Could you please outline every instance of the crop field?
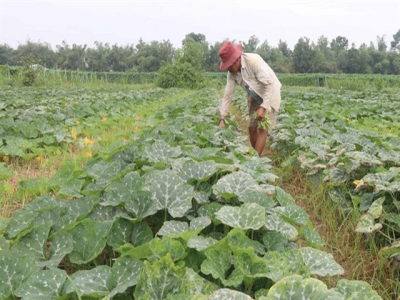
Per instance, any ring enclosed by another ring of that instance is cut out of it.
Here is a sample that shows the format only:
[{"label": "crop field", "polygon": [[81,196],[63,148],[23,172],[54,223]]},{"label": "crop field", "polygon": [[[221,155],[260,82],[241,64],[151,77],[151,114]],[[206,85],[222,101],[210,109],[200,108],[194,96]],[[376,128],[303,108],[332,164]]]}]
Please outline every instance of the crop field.
[{"label": "crop field", "polygon": [[259,157],[248,145],[246,134],[241,124],[246,110],[241,92],[236,93],[233,113],[226,128],[218,128],[221,90],[209,88],[196,91],[137,86],[105,87],[23,88],[3,86],[0,90],[0,233],[0,299],[261,299],[396,299],[400,294],[398,272],[391,272],[390,284],[346,276],[347,270],[331,255],[335,250],[320,234],[310,215],[281,184],[276,161],[280,160],[280,167],[293,166],[311,182],[322,187],[324,196],[332,202],[332,206],[345,220],[355,222],[354,234],[373,246],[378,260],[398,268],[400,224],[400,153],[399,126],[400,92],[394,90],[358,92],[320,88],[288,88],[283,90],[283,106],[278,119],[278,124],[267,147],[272,155]]}]

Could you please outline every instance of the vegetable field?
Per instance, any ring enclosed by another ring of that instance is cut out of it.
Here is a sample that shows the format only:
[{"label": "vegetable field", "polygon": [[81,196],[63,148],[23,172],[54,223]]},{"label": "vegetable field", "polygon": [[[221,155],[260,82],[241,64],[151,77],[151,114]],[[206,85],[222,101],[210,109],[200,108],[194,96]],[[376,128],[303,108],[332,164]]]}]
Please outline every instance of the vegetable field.
[{"label": "vegetable field", "polygon": [[[232,117],[227,128],[218,128],[220,94],[215,90],[186,91],[177,89],[142,89],[52,90],[8,88],[0,91],[1,156],[0,178],[4,181],[1,197],[9,201],[21,191],[33,199],[13,212],[12,218],[0,218],[0,299],[315,299],[382,299],[367,282],[339,278],[345,272],[329,252],[322,251],[325,245],[305,210],[296,204],[296,200],[276,184],[271,159],[259,156],[245,144],[246,139]],[[397,107],[400,103],[399,94],[306,91],[294,90],[285,94],[284,105],[271,146],[287,155],[287,163],[298,163],[313,180],[319,180],[327,185],[327,193],[346,210],[355,209],[360,211],[359,232],[383,235],[389,245],[382,245],[382,252],[389,257],[398,254],[399,213],[398,184],[399,151]],[[83,163],[67,162],[51,177],[20,181],[16,194],[10,193],[7,180],[13,175],[7,160],[29,161],[67,148],[72,144],[86,151],[87,160]],[[135,131],[122,134],[110,145],[95,136],[122,119],[129,119]],[[322,280],[327,277],[339,277],[337,285],[329,288]],[[246,111],[238,101],[235,106],[241,111]],[[155,112],[144,116],[150,106]]]}]

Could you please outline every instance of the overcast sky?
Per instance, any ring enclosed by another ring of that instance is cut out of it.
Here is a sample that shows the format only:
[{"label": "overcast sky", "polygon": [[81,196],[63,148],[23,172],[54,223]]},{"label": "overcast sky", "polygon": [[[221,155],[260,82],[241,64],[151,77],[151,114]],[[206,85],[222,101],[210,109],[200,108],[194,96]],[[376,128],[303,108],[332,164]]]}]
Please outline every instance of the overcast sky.
[{"label": "overcast sky", "polygon": [[323,35],[330,41],[340,35],[348,38],[350,47],[353,42],[357,47],[363,43],[369,45],[371,41],[376,45],[377,36],[384,37],[389,48],[394,35],[400,28],[400,0],[380,0],[376,1],[366,0],[299,0],[200,0],[196,1],[188,0],[161,0],[89,1],[67,0],[38,1],[32,0],[19,1],[13,0],[0,0],[0,44],[6,44],[15,49],[21,44],[25,44],[28,39],[33,42],[47,42],[54,48],[64,40],[70,45],[75,44],[93,46],[95,41],[119,45],[136,44],[142,38],[145,42],[169,40],[176,47],[180,47],[185,35],[192,32],[204,34],[209,44],[227,39],[239,41],[247,41],[253,35],[257,36],[261,42],[267,40],[270,46],[277,46],[280,40],[287,42],[291,50],[301,37],[306,37],[315,42]]}]

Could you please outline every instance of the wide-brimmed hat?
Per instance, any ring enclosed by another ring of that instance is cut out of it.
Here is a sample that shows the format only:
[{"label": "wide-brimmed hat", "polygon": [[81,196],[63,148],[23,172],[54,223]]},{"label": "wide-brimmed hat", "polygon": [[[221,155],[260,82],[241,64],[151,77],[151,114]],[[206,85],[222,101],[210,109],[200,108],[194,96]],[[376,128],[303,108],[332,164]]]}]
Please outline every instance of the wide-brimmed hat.
[{"label": "wide-brimmed hat", "polygon": [[220,70],[223,71],[227,70],[241,55],[242,53],[242,45],[236,45],[238,46],[233,45],[230,41],[226,41],[221,47],[218,53],[222,61],[220,64]]}]

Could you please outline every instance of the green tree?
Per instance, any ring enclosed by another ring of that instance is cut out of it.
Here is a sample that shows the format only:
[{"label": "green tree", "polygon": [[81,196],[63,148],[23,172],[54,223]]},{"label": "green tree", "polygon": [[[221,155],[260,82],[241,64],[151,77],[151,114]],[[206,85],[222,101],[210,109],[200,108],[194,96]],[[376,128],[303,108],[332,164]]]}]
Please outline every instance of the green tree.
[{"label": "green tree", "polygon": [[249,39],[247,43],[245,42],[242,43],[243,47],[243,52],[249,53],[253,53],[256,52],[257,48],[258,43],[259,45],[260,40],[254,35],[252,35]]},{"label": "green tree", "polygon": [[298,73],[308,73],[319,72],[321,63],[323,62],[323,56],[321,52],[315,49],[315,47],[310,41],[310,39],[305,37],[306,38],[300,38],[297,44],[295,45],[293,53],[293,63],[294,71]]},{"label": "green tree", "polygon": [[13,49],[6,44],[2,44],[4,45],[0,45],[0,65],[11,65],[12,63],[12,55]]},{"label": "green tree", "polygon": [[86,44],[82,46],[82,45],[73,44],[71,48],[66,41],[63,41],[61,45],[56,45],[57,53],[56,68],[70,70],[85,70],[87,67],[86,54],[87,48]]},{"label": "green tree", "polygon": [[391,50],[396,51],[399,53],[400,53],[400,29],[399,29],[396,34],[393,35],[393,41],[391,43]]},{"label": "green tree", "polygon": [[175,49],[169,40],[160,42],[156,41],[153,41],[149,43],[145,43],[141,38],[139,42],[136,46],[136,52],[133,57],[134,64],[140,72],[151,72],[158,71],[163,63],[169,63],[173,61]]},{"label": "green tree", "polygon": [[19,45],[14,53],[14,62],[19,63],[25,58],[32,54],[38,62],[39,60],[43,66],[49,68],[53,68],[55,63],[55,54],[51,48],[50,44],[46,43],[37,42],[37,43],[28,40],[25,44]]}]

